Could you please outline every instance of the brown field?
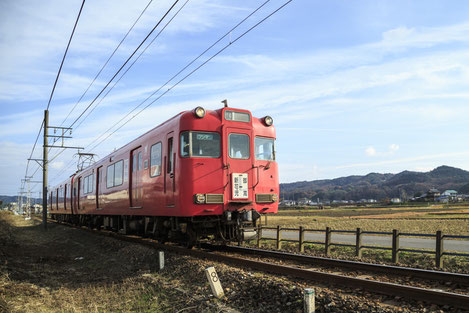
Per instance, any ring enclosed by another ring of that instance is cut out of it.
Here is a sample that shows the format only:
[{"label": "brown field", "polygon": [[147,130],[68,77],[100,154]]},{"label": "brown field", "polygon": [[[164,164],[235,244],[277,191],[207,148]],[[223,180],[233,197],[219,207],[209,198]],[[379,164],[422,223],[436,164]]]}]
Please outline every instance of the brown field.
[{"label": "brown field", "polygon": [[[305,209],[281,210],[275,215],[268,216],[267,221],[269,226],[275,225],[280,225],[286,227],[297,227],[301,226],[314,229],[323,229],[326,227],[339,230],[353,230],[359,227],[363,230],[370,231],[378,231],[389,232],[396,228],[401,232],[428,233],[434,233],[440,229],[444,234],[459,235],[469,235],[469,208],[466,206],[445,207],[441,205],[422,207],[417,208],[413,207],[373,208],[340,208],[320,210]],[[265,218],[261,221],[265,224]]]}]

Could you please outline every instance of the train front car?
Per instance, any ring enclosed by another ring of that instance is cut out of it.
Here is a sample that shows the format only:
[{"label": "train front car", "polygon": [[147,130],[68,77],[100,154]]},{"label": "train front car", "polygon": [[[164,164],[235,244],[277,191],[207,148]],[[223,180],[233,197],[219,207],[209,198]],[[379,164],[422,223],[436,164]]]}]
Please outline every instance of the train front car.
[{"label": "train front car", "polygon": [[277,213],[279,192],[278,171],[274,150],[275,130],[272,117],[254,118],[249,111],[227,107],[214,111],[206,111],[199,107],[194,110],[183,114],[180,121],[180,176],[179,181],[182,216],[191,216],[191,220],[186,231],[191,241],[209,235],[215,235],[216,239],[226,241],[242,241],[256,237],[256,224],[262,214]]}]

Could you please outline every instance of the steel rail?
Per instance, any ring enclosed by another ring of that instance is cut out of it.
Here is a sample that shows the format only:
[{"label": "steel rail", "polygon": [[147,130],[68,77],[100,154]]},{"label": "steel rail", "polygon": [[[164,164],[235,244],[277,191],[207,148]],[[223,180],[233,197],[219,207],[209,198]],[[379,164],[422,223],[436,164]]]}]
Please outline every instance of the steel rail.
[{"label": "steel rail", "polygon": [[286,260],[292,260],[308,264],[312,264],[335,267],[347,268],[355,270],[359,270],[383,273],[387,274],[404,275],[430,280],[443,281],[458,283],[469,285],[469,274],[454,273],[397,266],[360,262],[356,261],[333,259],[329,258],[296,254],[292,253],[266,250],[261,249],[231,246],[227,246],[204,244],[203,247],[208,249],[220,251],[234,252],[255,255],[259,255]]},{"label": "steel rail", "polygon": [[83,227],[60,223],[53,221],[58,224],[67,225],[96,234],[147,246],[154,249],[161,249],[175,253],[218,262],[226,263],[255,270],[297,278],[303,280],[307,280],[338,285],[342,287],[354,287],[371,292],[381,294],[400,297],[417,301],[422,301],[435,304],[451,306],[466,309],[469,307],[469,295],[448,292],[396,284],[392,283],[363,279],[293,267],[258,261],[251,260],[194,249],[192,250],[178,246],[157,243],[157,242],[151,239],[130,235],[125,235],[109,231],[105,231],[95,230]]}]

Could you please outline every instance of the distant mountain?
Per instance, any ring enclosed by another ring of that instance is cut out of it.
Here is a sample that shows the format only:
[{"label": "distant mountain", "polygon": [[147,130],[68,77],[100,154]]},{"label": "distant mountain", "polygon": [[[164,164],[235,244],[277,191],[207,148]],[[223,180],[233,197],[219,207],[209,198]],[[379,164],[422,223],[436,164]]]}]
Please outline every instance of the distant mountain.
[{"label": "distant mountain", "polygon": [[410,198],[417,194],[421,194],[432,188],[436,188],[442,191],[449,189],[453,189],[461,193],[469,193],[469,172],[464,170],[448,166],[440,166],[429,172],[420,172],[406,171],[396,174],[385,174],[373,173],[363,176],[351,176],[325,180],[306,181],[282,184],[280,184],[281,197],[287,199],[298,199],[302,198],[326,200],[348,200],[373,199],[382,200],[387,198],[400,197],[405,197]]},{"label": "distant mountain", "polygon": [[[16,202],[18,201],[18,197],[16,196],[12,196],[0,195],[0,201],[4,202],[3,203],[3,204],[7,204],[12,202]],[[42,203],[42,199],[39,199],[31,198],[31,203]],[[23,202],[26,202],[26,197],[23,197]]]}]

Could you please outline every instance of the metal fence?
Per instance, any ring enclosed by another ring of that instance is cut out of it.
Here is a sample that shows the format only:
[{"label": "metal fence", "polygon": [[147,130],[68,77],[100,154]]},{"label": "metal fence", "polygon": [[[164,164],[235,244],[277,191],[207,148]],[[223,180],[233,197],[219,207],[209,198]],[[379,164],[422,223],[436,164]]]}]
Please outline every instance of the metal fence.
[{"label": "metal fence", "polygon": [[[443,265],[443,256],[462,256],[469,257],[469,253],[449,252],[444,252],[444,239],[464,239],[469,240],[469,236],[443,235],[441,231],[438,231],[434,234],[408,233],[402,233],[397,230],[389,232],[364,231],[360,228],[353,230],[333,230],[329,227],[322,229],[308,229],[301,226],[298,228],[278,227],[269,227],[258,225],[258,233],[257,246],[261,248],[261,240],[276,240],[276,248],[280,250],[283,242],[288,242],[297,243],[300,252],[304,252],[305,244],[315,244],[324,245],[324,252],[326,256],[330,255],[332,245],[333,246],[355,247],[355,256],[362,257],[362,253],[363,249],[370,249],[391,250],[392,254],[392,262],[396,263],[399,262],[399,254],[403,252],[435,254],[435,266],[441,268]],[[435,238],[435,250],[417,249],[400,248],[400,238],[405,236]],[[375,245],[371,246],[362,244],[362,239],[364,234],[391,236],[392,242],[392,246],[379,246]],[[343,233],[355,235],[355,244],[349,244],[337,242],[332,242],[332,233]],[[324,233],[324,241],[309,241],[305,240],[305,233],[309,232]],[[282,232],[298,232],[298,239],[282,239]],[[276,231],[276,237],[263,237],[263,230],[271,230]]]}]

